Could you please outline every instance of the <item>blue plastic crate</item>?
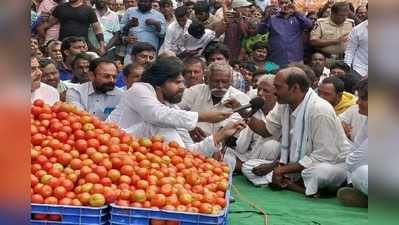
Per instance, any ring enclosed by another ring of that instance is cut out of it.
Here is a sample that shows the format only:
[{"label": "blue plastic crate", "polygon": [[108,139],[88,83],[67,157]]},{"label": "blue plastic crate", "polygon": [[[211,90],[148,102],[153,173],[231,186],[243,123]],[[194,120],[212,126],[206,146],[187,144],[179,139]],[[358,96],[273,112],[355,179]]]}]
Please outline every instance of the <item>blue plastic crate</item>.
[{"label": "blue plastic crate", "polygon": [[214,215],[195,213],[181,212],[162,210],[145,209],[141,208],[125,207],[118,206],[114,204],[111,204],[111,216],[110,225],[150,225],[150,220],[153,219],[163,220],[176,221],[180,222],[180,225],[227,225],[228,212],[229,206],[229,199],[231,193],[227,192],[226,197],[226,206],[224,210],[218,215]]},{"label": "blue plastic crate", "polygon": [[103,225],[109,222],[109,206],[97,207],[73,206],[59,205],[37,204],[31,204],[31,214],[55,214],[61,216],[61,221],[55,221],[35,220],[32,218],[30,222],[31,225],[50,225],[54,224],[61,225],[97,225]]}]

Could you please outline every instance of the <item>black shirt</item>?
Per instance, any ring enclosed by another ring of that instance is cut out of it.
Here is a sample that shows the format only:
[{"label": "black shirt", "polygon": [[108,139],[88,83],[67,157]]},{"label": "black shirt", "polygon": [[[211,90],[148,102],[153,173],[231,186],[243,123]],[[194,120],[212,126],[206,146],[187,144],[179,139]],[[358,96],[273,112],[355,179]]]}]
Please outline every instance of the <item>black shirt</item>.
[{"label": "black shirt", "polygon": [[88,41],[88,30],[90,25],[94,23],[98,22],[97,17],[93,8],[84,4],[78,7],[73,7],[68,3],[57,5],[52,14],[52,15],[57,18],[60,24],[59,40],[63,41],[62,40],[67,37],[74,36],[83,37]]}]

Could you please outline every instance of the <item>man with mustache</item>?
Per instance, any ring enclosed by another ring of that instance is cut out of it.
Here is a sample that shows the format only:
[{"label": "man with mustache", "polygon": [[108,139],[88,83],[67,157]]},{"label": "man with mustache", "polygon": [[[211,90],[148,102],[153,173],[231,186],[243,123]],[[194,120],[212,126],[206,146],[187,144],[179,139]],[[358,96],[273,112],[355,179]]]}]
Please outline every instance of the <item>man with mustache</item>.
[{"label": "man with mustache", "polygon": [[117,73],[117,67],[113,61],[102,58],[94,59],[90,64],[89,71],[90,71],[89,76],[91,81],[79,85],[77,84],[72,86],[67,90],[66,97],[66,102],[71,103],[79,108],[87,111],[102,120],[106,119],[120,101],[121,96],[124,92],[122,90],[115,88],[115,80]]},{"label": "man with mustache", "polygon": [[120,103],[107,120],[115,123],[122,128],[128,133],[138,137],[146,136],[161,135],[168,141],[176,141],[181,146],[201,153],[208,156],[220,150],[219,144],[242,127],[242,123],[236,123],[218,131],[199,143],[194,143],[189,134],[189,130],[193,130],[199,122],[205,122],[214,123],[219,122],[230,116],[232,113],[220,112],[191,112],[180,109],[176,104],[180,102],[182,98],[184,90],[183,63],[177,57],[162,57],[147,67],[143,74],[140,82],[135,82],[122,98]]},{"label": "man with mustache", "polygon": [[[188,109],[197,112],[212,111],[216,110],[230,112],[232,111],[223,104],[230,98],[234,98],[242,105],[248,104],[250,99],[246,94],[235,88],[231,85],[232,81],[232,76],[233,70],[230,65],[225,62],[214,62],[209,66],[208,83],[206,84],[198,84],[186,90],[183,96],[183,98],[179,106],[184,109]],[[197,127],[191,135],[192,135],[194,141],[199,141],[215,132],[228,123],[242,119],[236,112],[227,120],[220,123],[213,124],[203,123],[199,123]]]}]

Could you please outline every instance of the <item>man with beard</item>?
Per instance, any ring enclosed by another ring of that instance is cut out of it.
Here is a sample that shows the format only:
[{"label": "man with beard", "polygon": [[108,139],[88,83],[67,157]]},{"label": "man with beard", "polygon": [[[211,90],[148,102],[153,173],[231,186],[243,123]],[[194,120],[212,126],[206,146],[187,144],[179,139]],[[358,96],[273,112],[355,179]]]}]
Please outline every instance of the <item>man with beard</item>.
[{"label": "man with beard", "polygon": [[[235,88],[231,85],[232,81],[232,76],[233,70],[230,65],[225,62],[214,62],[209,66],[208,83],[206,84],[198,84],[186,90],[183,96],[183,98],[179,105],[182,109],[187,109],[198,113],[216,110],[220,111],[231,112],[231,109],[225,106],[224,104],[228,99],[233,98],[237,100],[242,105],[248,104],[250,99],[246,94]],[[194,141],[199,141],[214,133],[229,122],[237,121],[241,119],[240,114],[235,113],[227,120],[220,123],[213,124],[205,123],[199,123],[196,129],[192,133]]]},{"label": "man with beard", "polygon": [[[160,38],[164,36],[166,28],[166,22],[164,16],[158,11],[152,9],[152,0],[138,0],[137,7],[128,8],[120,23],[124,26],[123,33],[136,40],[128,43],[126,52],[129,53],[131,52],[135,41],[147,42],[153,46],[157,51],[159,48]],[[129,54],[126,54],[124,64],[127,65],[131,60]]]},{"label": "man with beard", "polygon": [[269,185],[276,190],[287,189],[302,193],[310,197],[318,197],[325,190],[335,190],[346,180],[345,159],[351,147],[349,142],[346,138],[341,124],[332,106],[326,101],[318,96],[310,87],[310,83],[306,76],[305,72],[297,67],[289,67],[279,71],[276,75],[274,82],[278,104],[271,111],[267,116],[265,120],[261,120],[251,117],[248,122],[248,126],[255,132],[265,138],[272,136],[277,138],[281,136],[281,153],[280,162],[263,165],[262,173],[266,176],[272,171],[272,180]]},{"label": "man with beard", "polygon": [[243,127],[241,123],[234,124],[216,132],[201,142],[194,144],[188,132],[196,127],[199,122],[207,122],[214,123],[222,121],[231,115],[231,113],[219,112],[205,112],[201,113],[182,110],[175,104],[180,102],[182,98],[184,90],[183,63],[177,57],[165,57],[157,60],[147,68],[142,76],[141,82],[135,82],[122,98],[120,103],[107,120],[115,123],[122,128],[128,133],[139,137],[143,136],[162,135],[166,141],[177,141],[179,145],[198,152],[208,156],[219,150],[219,145],[222,141]]},{"label": "man with beard", "polygon": [[73,85],[67,90],[66,97],[66,102],[70,103],[88,112],[102,120],[105,120],[119,102],[123,91],[119,89],[115,88],[115,80],[117,73],[117,67],[113,61],[101,58],[93,60],[90,64],[90,77],[91,81],[78,85]]},{"label": "man with beard", "polygon": [[330,76],[330,71],[326,66],[326,59],[324,55],[321,53],[317,52],[312,55],[310,65],[313,70],[315,74],[319,79],[319,84],[326,78]]}]

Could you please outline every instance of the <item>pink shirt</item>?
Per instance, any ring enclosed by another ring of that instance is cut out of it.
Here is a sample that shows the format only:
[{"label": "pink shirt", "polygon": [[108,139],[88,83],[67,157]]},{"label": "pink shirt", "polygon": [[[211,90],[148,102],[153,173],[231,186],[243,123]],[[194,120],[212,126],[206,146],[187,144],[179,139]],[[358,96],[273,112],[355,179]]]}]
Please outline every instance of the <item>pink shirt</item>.
[{"label": "pink shirt", "polygon": [[[43,0],[39,6],[37,13],[40,15],[43,13],[48,13],[50,16],[53,10],[58,4],[52,0]],[[56,24],[48,29],[46,32],[45,43],[46,43],[51,40],[54,39],[58,40],[59,34],[60,25],[58,24]]]}]

